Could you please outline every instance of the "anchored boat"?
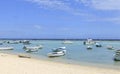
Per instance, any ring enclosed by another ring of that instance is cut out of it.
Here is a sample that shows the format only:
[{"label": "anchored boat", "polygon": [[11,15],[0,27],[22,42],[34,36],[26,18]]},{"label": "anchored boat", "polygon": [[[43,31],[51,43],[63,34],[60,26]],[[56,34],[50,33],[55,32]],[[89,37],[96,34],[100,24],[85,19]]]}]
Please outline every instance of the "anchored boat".
[{"label": "anchored boat", "polygon": [[116,61],[120,61],[120,50],[117,50],[115,53],[114,60]]},{"label": "anchored boat", "polygon": [[0,50],[13,50],[15,48],[11,47],[0,47]]},{"label": "anchored boat", "polygon": [[73,44],[73,42],[71,41],[65,40],[65,42],[64,40],[62,44]]},{"label": "anchored boat", "polygon": [[58,57],[62,56],[66,54],[66,49],[65,51],[66,47],[58,47],[60,48],[53,49],[52,52],[47,54],[49,58],[50,57]]},{"label": "anchored boat", "polygon": [[23,49],[27,52],[34,52],[38,51],[38,50],[43,48],[43,46],[41,45],[37,46],[24,46]]}]

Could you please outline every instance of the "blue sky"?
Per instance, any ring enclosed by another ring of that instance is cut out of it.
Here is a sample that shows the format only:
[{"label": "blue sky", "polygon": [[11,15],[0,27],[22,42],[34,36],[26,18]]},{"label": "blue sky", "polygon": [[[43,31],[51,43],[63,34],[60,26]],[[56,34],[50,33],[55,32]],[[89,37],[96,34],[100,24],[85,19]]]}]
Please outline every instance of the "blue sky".
[{"label": "blue sky", "polygon": [[120,0],[1,0],[0,3],[0,38],[111,38],[116,39],[114,38],[120,39]]}]

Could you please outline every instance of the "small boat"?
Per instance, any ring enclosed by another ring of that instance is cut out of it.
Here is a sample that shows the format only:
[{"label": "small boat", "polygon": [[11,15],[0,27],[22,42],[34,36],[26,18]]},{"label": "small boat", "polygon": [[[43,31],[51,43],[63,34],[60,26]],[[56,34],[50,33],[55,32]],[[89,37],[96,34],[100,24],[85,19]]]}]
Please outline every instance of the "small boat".
[{"label": "small boat", "polygon": [[87,49],[92,49],[92,46],[87,46]]},{"label": "small boat", "polygon": [[120,50],[118,50],[115,52],[114,61],[120,61]]},{"label": "small boat", "polygon": [[59,51],[64,50],[67,48],[65,47],[58,47],[60,48],[56,48],[52,49],[53,53],[55,51]]},{"label": "small boat", "polygon": [[114,50],[114,47],[109,45],[108,44],[107,49],[112,50]]},{"label": "small boat", "polygon": [[43,48],[43,46],[41,45],[37,46],[24,46],[23,49],[25,49],[26,52],[34,52],[38,51],[38,50]]},{"label": "small boat", "polygon": [[82,43],[85,45],[92,45],[96,43],[96,42],[89,38],[90,39],[88,39]]},{"label": "small boat", "polygon": [[65,41],[64,40],[62,44],[72,44],[74,42],[66,40]]},{"label": "small boat", "polygon": [[29,40],[22,40],[24,41],[20,41],[20,43],[27,44],[31,44]]},{"label": "small boat", "polygon": [[18,41],[9,41],[6,43],[11,44],[18,44],[20,42]]},{"label": "small boat", "polygon": [[23,58],[32,58],[28,55],[24,54],[19,54],[18,57]]},{"label": "small boat", "polygon": [[15,48],[11,47],[0,47],[0,50],[13,50]]},{"label": "small boat", "polygon": [[102,45],[98,43],[96,43],[95,46],[98,47],[102,47]]},{"label": "small boat", "polygon": [[65,48],[67,47],[60,47],[56,49],[51,50],[53,51],[52,52],[47,54],[48,57],[58,57],[63,56],[67,53],[66,52]]}]

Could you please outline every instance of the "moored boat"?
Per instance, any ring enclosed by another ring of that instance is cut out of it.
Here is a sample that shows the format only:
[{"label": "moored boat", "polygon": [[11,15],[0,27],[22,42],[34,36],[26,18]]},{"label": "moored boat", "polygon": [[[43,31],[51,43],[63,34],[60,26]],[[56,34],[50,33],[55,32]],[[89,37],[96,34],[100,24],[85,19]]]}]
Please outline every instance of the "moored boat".
[{"label": "moored boat", "polygon": [[118,50],[115,52],[114,61],[120,61],[120,50]]},{"label": "moored boat", "polygon": [[85,45],[92,45],[96,43],[96,42],[92,40],[94,39],[89,39],[91,38],[88,39],[82,43]]},{"label": "moored boat", "polygon": [[98,47],[102,47],[102,45],[98,43],[95,43],[95,46]]},{"label": "moored boat", "polygon": [[87,46],[87,49],[92,49],[92,46]]},{"label": "moored boat", "polygon": [[29,40],[22,40],[24,41],[20,41],[20,43],[27,44],[31,44]]},{"label": "moored boat", "polygon": [[34,52],[38,51],[38,50],[43,48],[43,46],[41,45],[37,46],[24,46],[23,49],[27,52]]},{"label": "moored boat", "polygon": [[53,51],[52,52],[47,54],[48,57],[58,57],[63,56],[67,53],[66,52],[65,48],[67,47],[60,47],[56,49],[51,50]]},{"label": "moored boat", "polygon": [[62,44],[72,44],[74,42],[67,40],[65,40],[65,42],[64,40]]},{"label": "moored boat", "polygon": [[8,44],[18,44],[20,42],[18,41],[7,41]]},{"label": "moored boat", "polygon": [[112,50],[114,49],[114,47],[110,45],[109,46],[108,44],[107,49]]},{"label": "moored boat", "polygon": [[0,50],[13,50],[15,48],[11,47],[0,47]]}]

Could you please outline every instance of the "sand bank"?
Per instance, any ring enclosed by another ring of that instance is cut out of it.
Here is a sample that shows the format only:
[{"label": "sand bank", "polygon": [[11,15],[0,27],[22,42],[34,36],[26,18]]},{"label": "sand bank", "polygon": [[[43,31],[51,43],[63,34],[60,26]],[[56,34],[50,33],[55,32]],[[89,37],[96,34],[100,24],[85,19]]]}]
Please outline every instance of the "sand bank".
[{"label": "sand bank", "polygon": [[19,58],[18,56],[9,54],[0,53],[0,74],[120,74],[120,70],[111,69],[107,68],[103,68],[88,66],[82,66],[78,65],[66,64],[54,62],[41,60],[38,60],[30,58]]}]

